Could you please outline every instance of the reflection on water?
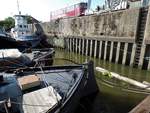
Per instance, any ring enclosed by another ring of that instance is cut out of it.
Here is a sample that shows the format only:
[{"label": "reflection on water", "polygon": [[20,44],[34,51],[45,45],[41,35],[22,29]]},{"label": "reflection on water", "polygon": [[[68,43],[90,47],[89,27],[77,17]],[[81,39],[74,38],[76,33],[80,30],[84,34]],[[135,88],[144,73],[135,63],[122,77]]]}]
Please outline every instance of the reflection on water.
[{"label": "reflection on water", "polygon": [[[121,85],[123,84],[123,86],[128,87],[128,85],[124,85],[122,82],[114,80],[110,80],[112,84],[113,83],[117,83],[121,84],[120,87],[117,85],[115,86],[111,84],[106,84],[108,83],[102,80],[106,80],[102,77],[101,77],[100,73],[96,72],[96,77],[97,83],[99,87],[99,93],[96,95],[94,100],[92,104],[91,103],[89,100],[85,102],[86,104],[86,106],[81,104],[79,108],[76,113],[126,113],[128,112],[143,99],[145,98],[146,94],[142,94],[136,91],[132,92],[129,90],[124,89]],[[119,74],[142,82],[142,81],[146,81],[150,82],[150,72],[148,71],[140,70],[136,69],[126,66],[124,66],[120,64],[108,63],[110,62],[100,60],[98,59],[88,57],[74,53],[72,53],[62,50],[56,50],[56,53],[55,57],[58,58],[64,58],[72,60],[78,63],[84,63],[85,61],[92,60],[94,61],[94,65],[102,67]],[[55,64],[57,65],[70,64],[70,62],[62,60],[55,60],[54,63]],[[107,78],[105,79],[109,79],[111,78]],[[88,106],[87,104],[88,102]],[[90,104],[90,108],[89,106]]]}]

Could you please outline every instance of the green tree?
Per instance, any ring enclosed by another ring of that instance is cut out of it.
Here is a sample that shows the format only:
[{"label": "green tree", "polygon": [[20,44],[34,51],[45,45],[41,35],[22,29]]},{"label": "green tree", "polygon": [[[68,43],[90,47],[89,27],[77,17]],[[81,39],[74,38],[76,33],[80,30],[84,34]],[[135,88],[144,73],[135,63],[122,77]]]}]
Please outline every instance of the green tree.
[{"label": "green tree", "polygon": [[4,28],[7,30],[9,30],[15,26],[15,20],[11,17],[9,17],[4,20],[5,22]]},{"label": "green tree", "polygon": [[33,22],[32,17],[30,16],[25,17],[27,18],[27,22],[28,24],[32,24]]},{"label": "green tree", "polygon": [[14,27],[15,25],[15,20],[11,17],[9,17],[4,20],[0,21],[0,27],[2,27],[7,31]]},{"label": "green tree", "polygon": [[0,27],[4,27],[4,23],[6,23],[2,20],[1,22],[0,20]]}]

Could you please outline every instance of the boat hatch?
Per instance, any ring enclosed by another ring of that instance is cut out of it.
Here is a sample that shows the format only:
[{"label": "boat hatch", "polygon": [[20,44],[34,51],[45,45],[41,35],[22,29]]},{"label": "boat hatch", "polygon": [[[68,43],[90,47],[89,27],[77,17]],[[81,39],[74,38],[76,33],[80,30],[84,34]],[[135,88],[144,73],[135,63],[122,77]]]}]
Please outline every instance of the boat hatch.
[{"label": "boat hatch", "polygon": [[18,81],[19,85],[22,90],[26,90],[40,85],[40,80],[38,76],[34,75],[30,75],[26,76],[23,77],[19,78],[18,77]]}]

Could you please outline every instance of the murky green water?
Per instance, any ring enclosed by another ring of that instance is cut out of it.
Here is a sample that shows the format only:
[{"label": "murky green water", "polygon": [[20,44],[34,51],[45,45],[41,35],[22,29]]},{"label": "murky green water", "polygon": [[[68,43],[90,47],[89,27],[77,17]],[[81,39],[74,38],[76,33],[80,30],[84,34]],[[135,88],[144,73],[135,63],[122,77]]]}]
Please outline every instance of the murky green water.
[{"label": "murky green water", "polygon": [[[96,73],[96,77],[97,83],[99,87],[99,92],[95,97],[94,101],[92,102],[90,101],[89,103],[90,109],[86,107],[83,105],[80,106],[82,107],[78,109],[76,113],[127,113],[143,99],[148,95],[136,91],[130,90],[128,90],[129,86],[128,85],[113,79],[107,77],[102,77],[102,75],[98,72],[94,72]],[[105,68],[109,70],[120,74],[121,75],[129,77],[142,82],[142,81],[146,81],[150,82],[150,72],[142,70],[134,69],[130,67],[117,64],[110,63],[106,61],[103,61],[101,60],[88,57],[74,53],[71,53],[66,51],[60,50],[56,50],[56,54],[55,57],[58,58],[65,58],[70,59],[76,62],[81,63],[85,62],[87,60],[93,60],[95,65],[95,66],[99,66]],[[57,60],[54,62],[57,66],[57,64],[67,64],[71,62],[61,60]],[[117,84],[112,84],[112,83],[116,83]],[[106,80],[108,81],[103,81]],[[108,82],[109,80],[109,84]]]}]

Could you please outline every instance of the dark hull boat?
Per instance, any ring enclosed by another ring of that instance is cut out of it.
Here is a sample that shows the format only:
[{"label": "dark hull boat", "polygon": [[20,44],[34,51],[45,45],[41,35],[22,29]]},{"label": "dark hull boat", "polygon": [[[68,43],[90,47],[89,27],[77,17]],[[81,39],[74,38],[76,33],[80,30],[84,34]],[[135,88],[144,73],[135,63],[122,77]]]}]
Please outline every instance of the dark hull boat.
[{"label": "dark hull boat", "polygon": [[[96,89],[91,92],[92,93],[98,90],[95,81],[91,81],[94,83],[91,83],[90,78],[94,78],[94,72],[90,72],[93,66],[93,63],[88,63],[86,64],[77,65],[59,66],[44,67],[32,68],[25,68],[19,71],[14,69],[10,70],[6,72],[1,73],[0,80],[0,103],[1,101],[0,108],[0,112],[3,113],[7,112],[16,113],[73,113],[75,109],[78,105],[81,98],[82,98],[83,94],[85,95],[86,89],[85,91],[86,87]],[[92,84],[90,86],[86,86],[90,84],[88,83]],[[91,90],[89,89],[88,93]]]},{"label": "dark hull boat", "polygon": [[[9,37],[4,36],[0,36],[0,42],[1,42],[0,46],[1,50],[3,48],[17,48],[19,45],[19,43],[13,39]],[[20,43],[20,45],[21,45],[21,44]]]},{"label": "dark hull boat", "polygon": [[18,48],[20,50],[24,50],[24,49],[29,47],[27,43],[22,42],[18,42],[14,39],[12,38],[7,34],[0,29],[0,49],[5,49],[14,48]]},{"label": "dark hull boat", "polygon": [[36,35],[35,36],[33,35],[29,36],[23,36],[21,37],[20,35],[19,40],[17,40],[15,41],[19,43],[23,43],[27,44],[28,49],[29,47],[32,48],[34,48],[38,46],[39,45],[41,41],[40,36]]},{"label": "dark hull boat", "polygon": [[[17,42],[22,43],[27,43],[28,46],[32,48],[38,47],[41,43],[44,40],[45,42],[45,37],[43,29],[41,26],[39,21],[34,18],[30,16],[24,15],[16,15],[14,16],[15,22],[15,27],[11,29],[11,32],[12,38],[16,40]],[[29,19],[33,21],[31,23],[29,20]]]},{"label": "dark hull boat", "polygon": [[[52,65],[53,61],[53,59],[55,52],[53,48],[46,48],[48,49],[44,48],[46,49],[28,49],[23,52],[21,52],[17,49],[1,49],[0,52],[0,66],[1,70],[6,70],[13,67],[14,68],[18,68],[30,66],[31,67],[35,66],[36,67],[40,65],[45,66]],[[46,61],[44,59],[50,59]]]}]

